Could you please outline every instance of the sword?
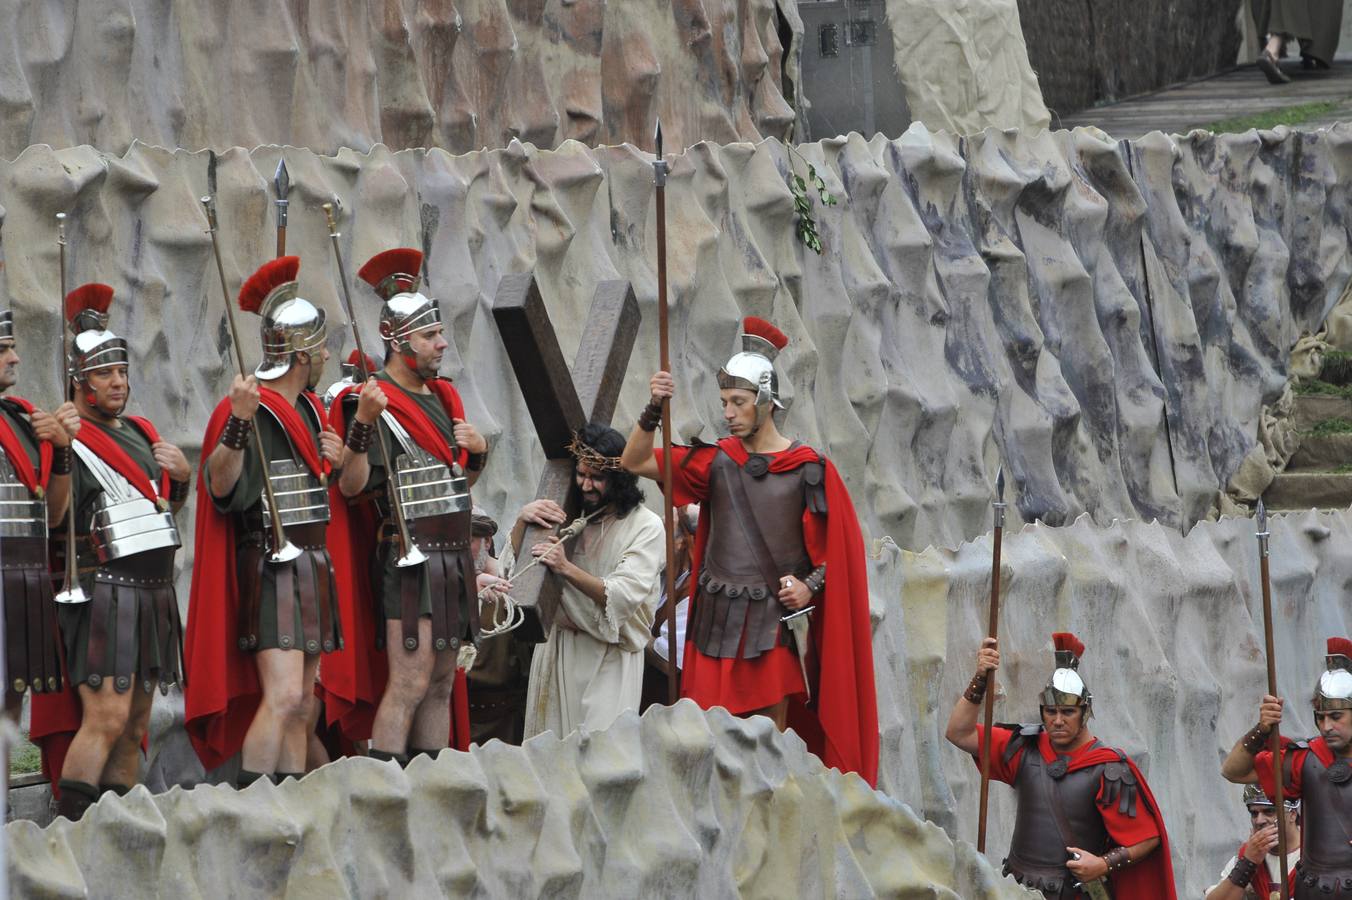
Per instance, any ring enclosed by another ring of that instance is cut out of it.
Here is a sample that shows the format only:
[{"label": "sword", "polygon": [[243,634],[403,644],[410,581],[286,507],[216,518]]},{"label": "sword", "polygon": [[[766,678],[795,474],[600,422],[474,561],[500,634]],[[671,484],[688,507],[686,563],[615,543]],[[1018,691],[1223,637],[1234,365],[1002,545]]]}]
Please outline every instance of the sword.
[{"label": "sword", "polygon": [[1101,878],[1086,882],[1082,882],[1075,885],[1079,890],[1083,892],[1092,900],[1112,900],[1111,894],[1107,886],[1106,878]]},{"label": "sword", "polygon": [[[793,636],[799,659],[809,703],[811,699],[811,692],[808,672],[807,657],[810,645],[810,620],[809,616],[815,609],[815,605],[811,605],[783,617],[779,620],[788,627]],[[787,587],[789,579],[785,578],[783,586]]]}]

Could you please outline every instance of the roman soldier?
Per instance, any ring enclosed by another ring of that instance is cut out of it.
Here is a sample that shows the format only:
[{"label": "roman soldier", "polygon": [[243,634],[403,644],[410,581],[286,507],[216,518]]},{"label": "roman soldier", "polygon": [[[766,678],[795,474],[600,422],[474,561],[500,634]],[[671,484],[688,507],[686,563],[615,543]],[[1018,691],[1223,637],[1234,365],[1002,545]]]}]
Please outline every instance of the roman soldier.
[{"label": "roman soldier", "polygon": [[[1111,896],[1120,900],[1158,900],[1176,897],[1168,840],[1162,815],[1142,773],[1123,751],[1103,745],[1089,732],[1088,721],[1092,714],[1092,695],[1078,671],[1085,647],[1072,633],[1053,634],[1055,669],[1039,697],[1040,723],[1028,725],[997,725],[991,733],[990,777],[1016,788],[1018,809],[1004,872],[1052,900],[1070,900],[1084,896]],[[987,637],[977,655],[976,674],[950,715],[946,739],[978,761],[985,728],[977,724],[990,674],[999,667],[997,641]]]},{"label": "roman soldier", "polygon": [[461,398],[450,382],[437,375],[447,344],[438,301],[419,292],[422,253],[401,247],[375,255],[357,273],[380,296],[379,332],[386,349],[384,369],[340,395],[332,409],[334,424],[347,443],[338,487],[342,497],[352,502],[348,549],[354,566],[363,567],[374,558],[374,598],[355,590],[345,611],[353,623],[352,646],[324,669],[325,712],[350,741],[369,738],[371,757],[402,762],[419,753],[433,755],[452,743],[463,746],[468,734],[467,704],[452,704],[454,694],[464,695],[464,668],[471,665],[480,628],[471,541],[471,489],[486,461],[487,442],[466,419]]},{"label": "roman soldier", "polygon": [[[1299,801],[1285,800],[1283,814],[1278,814],[1272,800],[1257,783],[1244,785],[1243,802],[1250,820],[1250,834],[1220,872],[1220,881],[1207,890],[1204,900],[1268,900],[1281,885],[1279,870],[1278,828],[1285,830],[1288,866],[1293,866],[1299,861],[1300,847]],[[1296,884],[1296,872],[1290,871],[1289,884]]]},{"label": "roman soldier", "polygon": [[181,625],[173,581],[175,557],[181,542],[174,516],[186,500],[192,469],[179,448],[163,440],[150,420],[125,414],[131,391],[127,342],[107,329],[114,288],[94,282],[75,289],[65,297],[66,316],[73,333],[68,371],[82,424],[74,442],[73,503],[79,578],[84,600],[63,605],[59,611],[69,684],[76,689],[45,697],[33,710],[33,734],[42,741],[48,769],[61,772],[57,789],[59,814],[77,821],[102,792],[126,793],[138,781],[141,747],[147,732],[155,687],[163,693],[181,681]]},{"label": "roman soldier", "polygon": [[[331,408],[333,402],[343,391],[359,382],[358,374],[359,370],[359,351],[354,349],[340,367],[340,379],[331,384],[323,393],[323,402],[326,410]],[[365,360],[367,372],[374,372],[377,368],[374,360],[367,356]]]},{"label": "roman soldier", "polygon": [[[10,720],[18,724],[24,693],[30,689],[36,694],[59,690],[63,684],[59,649],[60,637],[49,570],[47,547],[48,527],[64,519],[70,488],[71,442],[82,426],[74,403],[63,403],[53,414],[42,411],[23,398],[11,395],[0,398],[0,521],[0,599],[4,612],[5,660],[5,710]],[[16,385],[20,360],[15,339],[12,310],[0,310],[0,394]]]},{"label": "roman soldier", "polygon": [[[675,504],[701,503],[692,562],[691,602],[681,682],[683,694],[704,707],[723,706],[736,715],[768,714],[780,728],[791,725],[828,766],[858,772],[872,785],[876,780],[879,742],[863,539],[851,499],[834,465],[816,449],[781,435],[775,416],[785,410],[773,361],[788,342],[784,334],[765,320],[746,318],[739,352],[717,373],[723,412],[730,435],[717,443],[673,448],[672,477]],[[674,396],[674,381],[669,373],[657,372],[650,381],[651,400],[628,439],[621,461],[628,471],[661,482],[665,459],[653,445],[663,400]]]},{"label": "roman soldier", "polygon": [[[1285,799],[1302,801],[1302,847],[1292,894],[1298,899],[1352,896],[1352,640],[1336,637],[1327,639],[1326,667],[1315,688],[1312,703],[1317,736],[1300,742],[1283,739],[1282,766]],[[1267,694],[1260,705],[1258,724],[1234,745],[1222,766],[1222,775],[1234,783],[1259,783],[1274,801],[1276,792],[1273,753],[1266,748],[1271,730],[1281,723],[1284,700]]]},{"label": "roman soldier", "polygon": [[239,308],[259,315],[263,358],[251,377],[237,376],[210,418],[203,441],[203,462],[198,480],[195,555],[186,649],[190,679],[185,701],[186,728],[206,769],[216,768],[242,749],[237,785],[243,787],[266,775],[278,780],[305,772],[308,711],[320,658],[341,648],[343,640],[338,601],[346,583],[336,578],[329,550],[331,512],[327,489],[332,467],[340,459],[341,445],[314,390],[327,359],[325,314],[298,293],[299,258],[287,255],[264,264],[240,287]]}]

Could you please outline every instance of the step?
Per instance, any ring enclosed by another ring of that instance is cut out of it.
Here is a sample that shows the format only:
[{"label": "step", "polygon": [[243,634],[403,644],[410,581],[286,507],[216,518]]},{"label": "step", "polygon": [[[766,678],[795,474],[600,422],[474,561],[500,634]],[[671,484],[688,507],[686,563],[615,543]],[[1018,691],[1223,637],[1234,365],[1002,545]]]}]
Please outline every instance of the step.
[{"label": "step", "polygon": [[1352,474],[1338,474],[1323,472],[1285,472],[1278,475],[1264,493],[1263,497],[1265,505],[1272,510],[1344,509],[1352,504]]},{"label": "step", "polygon": [[1316,472],[1329,472],[1345,465],[1352,464],[1352,433],[1339,433],[1319,436],[1308,434],[1302,435],[1300,445],[1287,464],[1285,472],[1311,471]]},{"label": "step", "polygon": [[1352,399],[1323,395],[1296,395],[1293,416],[1296,428],[1303,431],[1310,429],[1319,422],[1334,418],[1341,418],[1352,421]]}]

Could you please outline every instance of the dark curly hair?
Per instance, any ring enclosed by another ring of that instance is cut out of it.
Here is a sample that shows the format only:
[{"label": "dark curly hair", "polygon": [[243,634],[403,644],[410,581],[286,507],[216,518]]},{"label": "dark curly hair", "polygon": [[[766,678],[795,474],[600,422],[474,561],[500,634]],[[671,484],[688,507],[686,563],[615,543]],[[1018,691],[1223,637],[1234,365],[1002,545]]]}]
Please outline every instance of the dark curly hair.
[{"label": "dark curly hair", "polygon": [[[612,504],[618,517],[622,518],[626,516],[644,501],[644,494],[638,486],[638,476],[619,468],[605,470],[607,485],[605,500]],[[580,429],[577,436],[579,441],[606,457],[620,457],[627,441],[620,432],[608,426],[593,422]]]}]

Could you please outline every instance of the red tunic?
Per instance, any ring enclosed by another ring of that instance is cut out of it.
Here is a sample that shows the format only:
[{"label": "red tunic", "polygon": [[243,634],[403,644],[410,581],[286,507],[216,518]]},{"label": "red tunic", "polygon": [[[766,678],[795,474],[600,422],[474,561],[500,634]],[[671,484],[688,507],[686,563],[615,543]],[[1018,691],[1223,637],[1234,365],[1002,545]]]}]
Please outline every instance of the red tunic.
[{"label": "red tunic", "polygon": [[[1155,837],[1160,839],[1159,847],[1142,861],[1110,876],[1113,895],[1118,900],[1162,900],[1176,898],[1170,848],[1162,815],[1144,777],[1131,759],[1123,754],[1123,758],[1136,779],[1143,802],[1138,804],[1138,816],[1132,817],[1120,811],[1116,802],[1105,804],[1102,783],[1096,798],[1096,805],[1109,835],[1117,845],[1128,847]],[[1024,748],[1018,749],[1006,763],[1004,753],[1015,732],[998,726],[991,731],[990,778],[1013,786],[1019,772]],[[1118,751],[1092,742],[1066,755],[1068,772],[1119,761]],[[1038,748],[1044,761],[1049,764],[1059,758],[1044,730],[1038,737]],[[978,744],[984,737],[984,726],[977,725]],[[973,755],[974,762],[980,767],[980,755]],[[1139,815],[1143,809],[1148,815]]]},{"label": "red tunic", "polygon": [[[686,640],[681,693],[705,708],[722,706],[735,713],[757,710],[789,698],[789,724],[828,766],[859,773],[871,786],[876,784],[879,745],[866,571],[863,540],[851,499],[834,465],[825,461],[826,514],[803,512],[804,543],[814,565],[827,564],[827,579],[810,629],[816,653],[822,663],[810,706],[805,701],[802,674],[795,649],[779,646],[754,659],[707,657]],[[739,438],[728,437],[715,446],[673,447],[673,501],[679,505],[702,502],[709,496],[710,468],[717,452],[724,452],[739,466],[750,457]],[[820,458],[816,450],[802,445],[769,456],[771,472],[788,471]],[[698,572],[711,527],[707,507],[702,510],[692,556],[692,572]],[[699,578],[691,578],[691,616],[693,614]],[[663,452],[655,451],[659,472],[663,466]]]}]

